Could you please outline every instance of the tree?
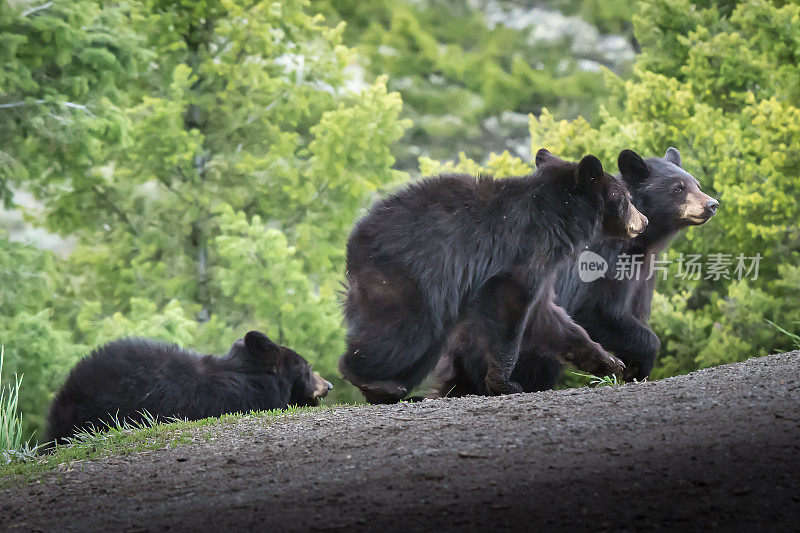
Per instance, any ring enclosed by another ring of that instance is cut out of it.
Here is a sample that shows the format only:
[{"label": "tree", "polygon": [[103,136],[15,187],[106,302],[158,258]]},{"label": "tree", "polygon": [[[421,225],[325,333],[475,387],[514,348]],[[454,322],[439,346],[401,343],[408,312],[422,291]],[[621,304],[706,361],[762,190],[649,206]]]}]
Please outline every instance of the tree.
[{"label": "tree", "polygon": [[[625,73],[633,56],[632,48],[623,37],[602,36],[592,24],[596,19],[583,20],[565,16],[549,6],[521,7],[509,3],[432,0],[428,1],[394,0],[383,2],[364,2],[355,0],[330,0],[317,4],[330,20],[346,20],[345,40],[359,51],[368,76],[389,75],[389,87],[401,93],[405,107],[403,115],[413,120],[413,124],[396,148],[399,167],[414,172],[417,158],[447,159],[462,151],[468,158],[483,160],[488,152],[508,149],[516,155],[527,158],[527,113],[538,114],[545,105],[566,117],[594,116],[604,80],[598,69],[602,65]],[[551,2],[577,13],[579,2]],[[587,12],[602,23],[604,15],[592,9]],[[631,0],[618,0],[624,7]]]},{"label": "tree", "polygon": [[[136,73],[143,60],[138,36],[124,25],[125,9],[116,7],[101,8],[97,2],[79,0],[68,2],[33,4],[29,2],[12,3],[2,0],[0,4],[0,62],[4,67],[0,72],[0,180],[0,196],[8,205],[11,200],[10,183],[24,184],[43,197],[52,192],[47,189],[56,179],[40,179],[41,176],[56,176],[79,187],[93,185],[80,181],[90,168],[99,144],[120,141],[124,121],[115,104],[121,97],[120,85]],[[100,196],[106,191],[101,189],[94,193]]]}]

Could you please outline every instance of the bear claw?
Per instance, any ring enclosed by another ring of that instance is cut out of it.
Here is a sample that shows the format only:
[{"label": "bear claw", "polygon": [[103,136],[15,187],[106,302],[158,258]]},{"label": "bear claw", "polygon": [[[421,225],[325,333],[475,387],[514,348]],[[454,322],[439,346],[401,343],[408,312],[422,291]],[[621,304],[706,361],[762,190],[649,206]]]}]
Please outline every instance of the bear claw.
[{"label": "bear claw", "polygon": [[617,358],[612,356],[606,363],[608,368],[609,373],[618,374],[622,374],[626,367],[622,361]]}]

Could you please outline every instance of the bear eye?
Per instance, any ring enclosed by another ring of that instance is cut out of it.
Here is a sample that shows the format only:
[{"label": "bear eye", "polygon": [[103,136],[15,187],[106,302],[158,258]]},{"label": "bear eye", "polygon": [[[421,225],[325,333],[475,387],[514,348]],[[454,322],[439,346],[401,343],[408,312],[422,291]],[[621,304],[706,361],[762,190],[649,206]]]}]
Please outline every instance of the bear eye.
[{"label": "bear eye", "polygon": [[681,184],[676,185],[673,190],[676,193],[681,193],[685,191],[685,185],[681,183]]}]

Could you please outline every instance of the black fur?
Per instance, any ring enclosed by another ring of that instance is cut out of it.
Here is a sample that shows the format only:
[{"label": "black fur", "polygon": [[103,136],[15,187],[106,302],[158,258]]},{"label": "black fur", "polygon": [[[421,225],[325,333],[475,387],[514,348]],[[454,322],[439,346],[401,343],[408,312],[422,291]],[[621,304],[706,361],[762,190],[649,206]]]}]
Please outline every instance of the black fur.
[{"label": "black fur", "polygon": [[317,375],[303,358],[290,349],[274,343],[261,333],[253,331],[237,341],[225,357],[198,354],[175,345],[139,338],[126,338],[110,342],[96,349],[73,368],[51,405],[47,441],[63,442],[78,431],[92,427],[101,429],[114,418],[130,421],[141,421],[143,410],[162,419],[172,417],[194,420],[230,413],[281,408],[291,405],[315,405],[330,385]]},{"label": "black fur", "polygon": [[[605,258],[610,266],[606,276],[590,283],[581,281],[574,263],[567,263],[560,268],[555,286],[557,303],[605,349],[611,351],[626,364],[624,379],[645,379],[652,369],[661,343],[648,324],[655,277],[646,280],[650,264],[682,228],[704,223],[715,213],[718,202],[700,190],[696,179],[680,168],[680,153],[671,147],[663,158],[656,157],[644,160],[633,151],[626,150],[621,153],[618,162],[622,177],[632,192],[634,205],[651,221],[642,234],[629,241],[605,240],[592,245],[589,249]],[[462,330],[470,333],[452,337],[436,369],[439,395],[488,394],[481,375],[487,368],[484,354],[488,344],[486,340],[498,328],[494,324],[508,325],[525,301],[525,288],[510,277],[506,276],[485,287],[466,307]],[[511,378],[529,392],[552,388],[561,372],[561,364],[538,344],[542,333],[529,326],[523,337],[518,359]],[[617,258],[622,254],[641,254],[644,258],[641,279],[613,280]]]},{"label": "black fur", "polygon": [[473,298],[486,284],[497,277],[510,276],[523,288],[525,303],[508,327],[493,333],[489,367],[484,374],[489,390],[494,393],[518,390],[508,378],[516,360],[519,324],[541,317],[577,337],[585,363],[595,370],[608,372],[621,369],[620,362],[603,351],[564,314],[553,313],[552,288],[554,269],[600,233],[607,236],[628,237],[633,219],[643,223],[621,182],[604,172],[598,159],[588,155],[578,163],[564,162],[543,149],[536,157],[540,164],[535,175],[501,180],[463,175],[448,175],[422,180],[375,204],[354,229],[347,244],[347,281],[345,307],[348,350],[340,359],[341,375],[360,388],[370,402],[392,402],[400,399],[432,370],[452,329],[458,325],[463,304]]}]

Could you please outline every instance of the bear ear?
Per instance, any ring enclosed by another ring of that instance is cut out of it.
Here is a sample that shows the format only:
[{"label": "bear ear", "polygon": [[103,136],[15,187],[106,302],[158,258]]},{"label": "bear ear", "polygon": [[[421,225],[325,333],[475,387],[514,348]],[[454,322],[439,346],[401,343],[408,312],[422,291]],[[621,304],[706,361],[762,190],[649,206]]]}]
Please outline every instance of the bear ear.
[{"label": "bear ear", "polygon": [[267,336],[260,332],[256,331],[249,331],[244,338],[244,343],[247,353],[256,360],[266,363],[273,367],[277,366],[279,356],[281,352],[280,346],[271,341]]},{"label": "bear ear", "polygon": [[546,149],[542,148],[537,153],[535,157],[535,164],[537,168],[541,166],[550,162],[563,161],[555,156],[550,152]]},{"label": "bear ear", "polygon": [[673,147],[669,147],[667,150],[663,159],[677,166],[682,168],[681,156],[678,150]]},{"label": "bear ear", "polygon": [[602,164],[596,156],[592,155],[585,155],[578,164],[578,169],[577,173],[578,177],[578,185],[582,186],[586,188],[595,187],[605,181],[605,173],[603,169]]},{"label": "bear ear", "polygon": [[648,178],[649,171],[643,159],[635,152],[629,149],[626,149],[620,152],[618,159],[618,167],[624,181],[628,188],[632,191]]}]

